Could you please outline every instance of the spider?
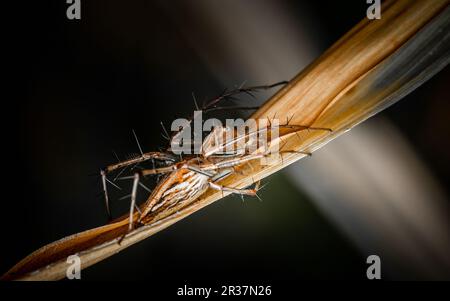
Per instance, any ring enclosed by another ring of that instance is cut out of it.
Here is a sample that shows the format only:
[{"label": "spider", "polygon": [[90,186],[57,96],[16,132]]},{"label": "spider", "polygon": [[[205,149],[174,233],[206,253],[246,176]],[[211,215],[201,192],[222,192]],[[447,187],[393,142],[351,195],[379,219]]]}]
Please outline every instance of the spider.
[{"label": "spider", "polygon": [[[330,129],[293,125],[289,125],[289,120],[283,125],[273,125],[269,119],[268,124],[261,127],[256,127],[238,135],[235,129],[229,127],[217,126],[203,139],[199,155],[188,155],[183,158],[178,157],[169,147],[163,152],[143,152],[134,130],[133,133],[140,151],[139,156],[108,166],[101,170],[101,176],[107,211],[110,217],[109,202],[107,190],[107,183],[115,185],[115,180],[124,180],[129,179],[133,180],[129,215],[129,232],[133,229],[136,224],[141,224],[143,219],[151,213],[168,209],[178,204],[192,202],[210,188],[219,191],[258,197],[257,193],[260,187],[259,180],[253,188],[239,189],[221,185],[220,181],[236,172],[236,167],[250,161],[268,157],[272,146],[282,140],[281,138],[272,134],[272,129],[283,130],[283,136],[306,129],[321,130],[328,130]],[[240,93],[246,93],[252,95],[253,91],[272,88],[287,83],[282,82],[271,85],[245,88],[240,87],[232,91],[223,94],[202,107],[202,112],[231,109],[239,109],[243,107],[220,106],[221,102]],[[148,161],[153,162],[153,168],[138,170],[134,171],[132,175],[119,177],[127,167]],[[152,191],[142,184],[141,180],[150,175],[165,175]],[[139,185],[151,193],[140,209],[136,204],[137,192]],[[112,182],[106,175],[117,170],[121,170]],[[183,128],[168,140],[172,142],[179,137],[183,130]],[[258,138],[262,133],[264,137],[263,146],[258,144]],[[156,167],[154,163],[156,161],[164,166]],[[194,97],[195,107],[199,109],[197,103]],[[163,127],[165,134],[169,136],[167,131]],[[134,210],[139,212],[136,218]],[[280,153],[292,151],[280,151]],[[190,117],[189,123],[193,120]],[[299,152],[309,155],[309,153]]]}]

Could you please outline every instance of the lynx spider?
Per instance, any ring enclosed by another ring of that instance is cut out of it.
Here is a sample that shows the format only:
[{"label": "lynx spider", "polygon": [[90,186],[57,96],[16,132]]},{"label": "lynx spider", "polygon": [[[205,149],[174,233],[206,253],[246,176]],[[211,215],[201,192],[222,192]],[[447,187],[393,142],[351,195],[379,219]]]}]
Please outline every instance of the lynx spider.
[{"label": "lynx spider", "polygon": [[[201,146],[201,154],[197,156],[188,156],[180,160],[175,154],[171,153],[170,146],[165,152],[143,152],[134,130],[133,134],[140,151],[140,155],[136,157],[110,165],[100,171],[107,213],[111,217],[107,187],[107,183],[116,186],[115,181],[129,179],[133,180],[129,213],[129,232],[133,229],[135,222],[140,223],[144,217],[158,210],[164,210],[181,203],[188,203],[200,196],[209,188],[219,191],[258,197],[257,192],[260,186],[260,181],[256,182],[254,188],[239,189],[223,186],[217,183],[235,172],[235,166],[268,156],[268,149],[255,153],[242,153],[239,149],[234,149],[230,152],[223,152],[226,145],[233,144],[242,139],[247,140],[261,132],[268,131],[269,127],[259,128],[242,136],[227,140],[221,145],[213,145],[212,141],[216,140],[217,135],[222,135],[230,129],[223,127],[215,127],[204,139]],[[225,91],[221,95],[202,107],[203,112],[232,109],[257,109],[254,107],[218,106],[223,100],[230,99],[240,93],[246,93],[252,96],[254,91],[272,88],[286,83],[285,81],[271,85],[246,88],[240,87],[229,92]],[[161,162],[167,166],[135,171],[131,176],[119,177],[128,166],[135,166],[148,160]],[[331,131],[331,129],[294,125],[289,125],[289,118],[284,125],[279,125],[280,128],[287,129],[289,134],[304,130],[320,130]],[[149,175],[164,175],[163,179],[159,181],[153,191],[147,188],[140,180]],[[151,193],[140,209],[136,204],[137,189],[140,186]],[[120,169],[119,173],[112,181],[107,178],[107,174]],[[135,221],[134,212],[135,208],[139,213],[137,221]],[[180,133],[176,133],[168,140],[170,141]],[[199,109],[197,102],[194,96],[195,107]],[[164,127],[165,134],[169,136]],[[293,151],[281,151],[281,153]],[[299,152],[309,155],[309,153]]]}]

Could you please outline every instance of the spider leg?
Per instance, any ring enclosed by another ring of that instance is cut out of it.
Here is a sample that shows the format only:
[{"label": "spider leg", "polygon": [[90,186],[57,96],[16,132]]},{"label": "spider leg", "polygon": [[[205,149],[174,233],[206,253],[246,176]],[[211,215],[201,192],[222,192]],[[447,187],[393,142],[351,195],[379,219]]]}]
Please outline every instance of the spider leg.
[{"label": "spider leg", "polygon": [[127,167],[127,166],[144,162],[149,160],[153,160],[168,161],[175,162],[175,158],[171,155],[167,153],[159,152],[147,152],[135,158],[132,158],[115,164],[109,165],[105,168],[103,170],[106,174],[121,168]]},{"label": "spider leg", "polygon": [[[203,154],[207,157],[213,156],[224,151],[232,145],[242,140],[246,141],[249,137],[258,135],[265,132],[269,132],[270,133],[273,128],[286,129],[291,130],[285,134],[293,133],[297,133],[303,130],[314,130],[332,132],[332,129],[323,127],[315,127],[300,125],[291,125],[288,124],[284,125],[280,125],[274,126],[270,125],[267,127],[260,128],[245,134],[238,137],[235,137],[224,142],[221,146],[216,148],[212,153]],[[267,137],[269,141],[268,142],[270,145],[271,141],[271,137]]]},{"label": "spider leg", "polygon": [[[233,90],[228,91],[226,90],[219,96],[213,99],[206,103],[203,103],[202,107],[199,109],[195,96],[193,94],[194,104],[196,109],[208,113],[213,111],[232,110],[252,110],[257,109],[260,107],[232,106],[219,106],[220,103],[228,99],[232,99],[236,96],[244,93],[252,97],[255,97],[252,93],[257,91],[266,90],[279,86],[284,85],[288,83],[288,81],[283,81],[268,85],[263,85],[248,87],[243,87],[241,86]],[[193,115],[188,118],[188,123],[191,123],[194,117]],[[170,142],[173,137],[179,133],[177,130],[171,137]]]},{"label": "spider leg", "polygon": [[131,196],[129,219],[128,228],[126,232],[118,239],[118,244],[120,245],[122,241],[128,233],[132,231],[134,227],[134,208],[135,210],[135,207],[140,214],[140,209],[137,207],[136,202],[137,189],[139,184],[139,174],[140,173],[136,172],[133,177],[134,180],[132,189]]},{"label": "spider leg", "polygon": [[135,173],[134,176],[133,186],[132,189],[130,206],[129,225],[128,231],[129,230],[130,232],[133,228],[134,224],[134,209],[136,205],[136,200],[137,190],[139,182],[139,173]]},{"label": "spider leg", "polygon": [[147,169],[142,170],[141,173],[144,176],[150,175],[163,174],[171,172],[177,169],[177,165],[174,165],[176,164],[168,166],[159,168]]},{"label": "spider leg", "polygon": [[[267,158],[271,156],[273,154],[265,152],[264,152],[262,153],[252,154],[241,157],[235,158],[230,158],[216,163],[209,166],[202,166],[200,167],[204,170],[216,169],[227,168],[233,168],[238,165],[245,163],[249,163],[250,161],[258,159]],[[305,155],[309,156],[313,155],[310,152],[290,150],[284,150],[278,152],[279,154],[288,153],[304,154]]]},{"label": "spider leg", "polygon": [[223,186],[218,184],[211,181],[210,180],[209,185],[212,189],[224,192],[229,192],[243,196],[242,195],[256,196],[258,189],[259,191],[260,181],[256,182],[255,187],[252,189],[240,189]]},{"label": "spider leg", "polygon": [[214,164],[215,168],[223,168],[232,167],[253,160],[262,158],[268,155],[266,154],[261,153],[263,154],[252,154],[241,157],[235,158],[231,158]]},{"label": "spider leg", "polygon": [[101,174],[103,191],[105,199],[105,205],[108,217],[108,220],[111,220],[112,218],[109,204],[109,200],[107,191],[106,180],[106,174],[104,170],[101,170],[100,173]]},{"label": "spider leg", "polygon": [[225,100],[242,93],[245,93],[253,97],[254,97],[252,93],[261,90],[267,90],[278,86],[287,84],[289,82],[285,81],[280,82],[269,85],[264,85],[248,87],[247,88],[241,87],[238,88],[230,91],[226,91],[226,89],[222,94],[203,106],[203,110],[208,110],[206,109],[211,108],[216,105],[223,100]]}]

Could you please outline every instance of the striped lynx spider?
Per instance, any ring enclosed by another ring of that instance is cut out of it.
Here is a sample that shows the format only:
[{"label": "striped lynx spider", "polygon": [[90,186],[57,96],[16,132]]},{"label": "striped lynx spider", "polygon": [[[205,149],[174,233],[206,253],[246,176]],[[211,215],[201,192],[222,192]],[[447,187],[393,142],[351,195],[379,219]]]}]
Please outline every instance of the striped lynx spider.
[{"label": "striped lynx spider", "polygon": [[[109,165],[101,170],[102,187],[108,214],[111,218],[107,185],[112,185],[117,187],[116,180],[132,180],[131,200],[129,214],[129,232],[137,225],[142,224],[142,220],[148,215],[168,209],[178,204],[184,203],[189,204],[210,189],[242,195],[256,196],[260,185],[259,180],[253,188],[239,189],[220,185],[221,181],[235,172],[238,166],[254,160],[266,158],[276,152],[280,154],[287,151],[278,151],[278,144],[282,136],[307,129],[331,131],[329,129],[295,125],[289,125],[289,119],[283,126],[274,118],[263,123],[255,124],[240,132],[234,128],[215,124],[211,130],[201,142],[196,153],[190,155],[191,145],[186,153],[186,142],[179,138],[186,133],[195,117],[191,117],[169,140],[170,145],[165,151],[157,152],[143,152],[135,133],[133,133],[140,151],[139,155],[130,159]],[[231,91],[225,92],[205,105],[200,110],[194,96],[194,102],[198,112],[204,113],[221,110],[256,109],[249,107],[221,106],[223,102],[241,93],[245,93],[253,96],[252,92],[268,89],[285,84],[285,81],[271,85],[245,88],[241,87]],[[141,180],[151,175],[162,175],[162,179],[158,181],[155,188],[151,190],[144,185]],[[146,200],[141,206],[137,206],[136,202],[138,187],[145,189],[149,194]],[[139,165],[145,162],[152,162],[152,168],[143,168]],[[174,146],[179,146],[184,143],[184,152],[175,151]],[[112,180],[107,177],[114,172],[118,173]],[[282,135],[278,135],[280,129],[284,130]],[[167,131],[163,127],[165,134],[169,136]],[[129,174],[123,176],[126,169]]]}]

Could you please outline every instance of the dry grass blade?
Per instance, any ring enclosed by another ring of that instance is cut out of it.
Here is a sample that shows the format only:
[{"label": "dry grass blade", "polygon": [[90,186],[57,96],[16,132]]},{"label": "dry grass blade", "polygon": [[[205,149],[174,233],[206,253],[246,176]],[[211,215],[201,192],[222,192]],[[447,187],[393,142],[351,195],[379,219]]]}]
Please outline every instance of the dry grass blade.
[{"label": "dry grass blade", "polygon": [[[311,65],[297,76],[254,114],[254,118],[276,117],[282,120],[292,117],[291,124],[305,125],[332,128],[334,132],[316,131],[306,131],[299,136],[293,134],[285,139],[285,149],[312,152],[338,136],[396,101],[446,66],[449,61],[449,26],[450,14],[448,6],[449,1],[444,0],[426,1],[385,1],[382,10],[382,20],[363,20]],[[129,233],[119,246],[117,239],[127,231],[127,219],[70,236],[41,248],[24,259],[2,277],[6,280],[53,280],[65,277],[67,265],[66,258],[72,254],[79,254],[84,269],[154,234],[219,199],[224,198],[222,192],[209,191],[190,204],[182,204],[164,212],[148,216],[145,221],[145,225]],[[259,160],[242,166],[244,175],[235,174],[226,179],[223,184],[232,187],[242,188],[279,170],[305,156],[298,153],[284,154],[280,161],[273,165],[261,165]]]}]

